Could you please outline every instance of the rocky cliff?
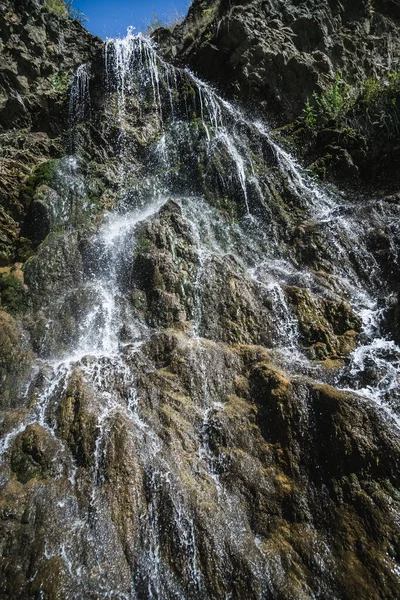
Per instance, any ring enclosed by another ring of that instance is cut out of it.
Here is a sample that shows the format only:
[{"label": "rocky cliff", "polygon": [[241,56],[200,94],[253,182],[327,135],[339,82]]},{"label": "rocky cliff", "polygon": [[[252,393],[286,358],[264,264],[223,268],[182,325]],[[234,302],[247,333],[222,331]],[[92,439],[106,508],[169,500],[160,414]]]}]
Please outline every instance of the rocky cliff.
[{"label": "rocky cliff", "polygon": [[[156,34],[168,59],[189,65],[197,72],[220,87],[233,99],[237,99],[256,115],[263,114],[276,126],[293,124],[283,132],[291,143],[291,148],[320,174],[329,175],[342,183],[355,183],[359,187],[366,178],[370,187],[377,178],[381,190],[389,187],[391,178],[398,182],[399,158],[399,126],[400,86],[398,80],[400,50],[399,45],[400,6],[396,0],[344,2],[333,0],[299,2],[267,1],[199,1],[192,2],[188,16],[182,24],[172,30],[161,30]],[[332,87],[338,74],[348,86],[348,98],[340,98],[343,88],[327,98],[327,103],[322,109],[324,125],[311,130],[296,122],[308,102],[315,106],[315,96]]]},{"label": "rocky cliff", "polygon": [[[2,264],[0,275],[0,402],[2,439],[0,443],[0,591],[4,599],[54,599],[219,600],[397,599],[400,581],[399,396],[398,296],[399,203],[395,172],[373,187],[364,173],[377,152],[373,140],[395,152],[393,129],[363,122],[358,115],[365,99],[364,81],[376,76],[374,101],[394,121],[396,113],[397,8],[395,2],[368,3],[194,2],[185,21],[171,31],[157,30],[158,46],[140,35],[101,44],[75,22],[29,0],[2,8],[1,114]],[[298,145],[303,162],[314,161],[340,183],[353,172],[363,186],[363,198],[322,183],[296,162],[289,150]],[[350,85],[364,91],[330,121],[317,111],[334,90],[345,100]],[[357,156],[337,141],[351,117],[355,134],[366,142]],[[305,102],[314,93],[314,124],[302,114]],[[215,84],[215,89],[184,67],[188,65]]]}]

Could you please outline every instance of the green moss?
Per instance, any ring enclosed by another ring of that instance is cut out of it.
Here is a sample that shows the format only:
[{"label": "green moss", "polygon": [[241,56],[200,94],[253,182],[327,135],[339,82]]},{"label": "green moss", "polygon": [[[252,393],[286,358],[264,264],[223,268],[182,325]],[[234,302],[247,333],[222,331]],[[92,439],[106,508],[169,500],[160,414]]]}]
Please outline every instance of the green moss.
[{"label": "green moss", "polygon": [[326,179],[330,163],[332,159],[332,155],[327,153],[326,155],[318,159],[308,167],[310,171],[312,171],[318,178],[322,180]]},{"label": "green moss", "polygon": [[16,314],[24,312],[29,308],[29,296],[27,291],[21,281],[17,277],[10,275],[0,274],[0,298],[2,307],[12,314]]},{"label": "green moss", "polygon": [[181,90],[182,95],[183,94],[184,98],[190,97],[195,97],[196,95],[196,90],[192,83],[190,79],[184,79],[186,80],[182,83]]},{"label": "green moss", "polygon": [[[182,301],[186,303],[188,299],[192,297],[193,291],[193,286],[190,280],[186,274],[181,274],[179,278],[174,285],[174,293],[180,297]],[[190,307],[185,307],[188,308]]]},{"label": "green moss", "polygon": [[86,187],[86,201],[92,209],[101,210],[108,208],[107,204],[104,200],[105,196],[106,187],[103,181],[102,181],[97,178],[88,178],[88,183]]},{"label": "green moss", "polygon": [[308,290],[292,287],[287,287],[286,291],[288,299],[298,319],[300,332],[303,342],[307,347],[312,348],[312,357],[322,361],[328,357],[344,357],[349,355],[354,349],[357,342],[357,334],[361,329],[361,321],[348,304],[341,302],[330,301],[311,294]]},{"label": "green moss", "polygon": [[57,160],[51,160],[43,163],[36,167],[22,188],[20,196],[22,204],[27,208],[33,200],[37,188],[41,185],[51,185],[54,179],[57,169]]},{"label": "green moss", "polygon": [[164,290],[165,288],[165,283],[162,275],[157,265],[154,267],[153,278],[153,288],[156,289]]},{"label": "green moss", "polygon": [[324,313],[327,320],[332,326],[335,333],[339,335],[343,335],[350,330],[360,332],[362,328],[362,321],[356,314],[352,312],[351,307],[347,304],[343,302],[326,301],[324,304]]},{"label": "green moss", "polygon": [[138,311],[142,311],[146,310],[147,306],[147,300],[146,295],[143,291],[138,289],[134,289],[131,293],[131,302],[133,307]]}]

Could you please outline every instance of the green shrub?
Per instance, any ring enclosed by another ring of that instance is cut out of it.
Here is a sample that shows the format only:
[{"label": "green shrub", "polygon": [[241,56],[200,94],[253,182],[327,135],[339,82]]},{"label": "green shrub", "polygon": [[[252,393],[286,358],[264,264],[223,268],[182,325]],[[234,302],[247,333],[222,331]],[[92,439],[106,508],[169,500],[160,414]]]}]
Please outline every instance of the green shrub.
[{"label": "green shrub", "polygon": [[333,125],[348,137],[356,137],[357,121],[365,117],[372,125],[380,125],[397,134],[400,126],[399,119],[397,114],[400,101],[400,72],[393,72],[381,80],[374,76],[368,77],[360,87],[350,86],[342,77],[340,72],[336,74],[334,83],[326,90],[319,94],[313,93],[314,102],[307,101],[298,123],[314,135],[319,131]]},{"label": "green shrub", "polygon": [[379,80],[375,77],[370,77],[365,81],[361,90],[360,97],[361,102],[368,106],[373,105],[377,108],[384,108],[385,106],[396,107],[399,94],[400,94],[400,72],[393,72],[389,74],[387,79]]},{"label": "green shrub", "polygon": [[318,128],[317,116],[317,112],[315,108],[307,101],[305,108],[303,110],[303,119],[305,126],[313,132],[316,132]]},{"label": "green shrub", "polygon": [[314,105],[307,101],[301,117],[301,123],[314,133],[323,128],[330,122],[336,122],[348,112],[354,105],[357,99],[357,94],[355,88],[351,87],[342,77],[342,72],[337,72],[334,83],[320,94],[316,93],[313,94],[314,101]]},{"label": "green shrub", "polygon": [[56,74],[51,77],[50,84],[53,90],[61,94],[65,94],[69,87],[71,78],[69,74],[65,73],[66,74]]},{"label": "green shrub", "polygon": [[50,160],[40,164],[38,167],[36,167],[27,180],[21,190],[20,197],[23,204],[27,209],[33,200],[37,188],[42,185],[51,185],[54,180],[57,170],[57,160]]},{"label": "green shrub", "polygon": [[72,0],[64,0],[66,7],[67,12],[69,17],[73,20],[78,22],[81,24],[87,21],[87,19],[83,12],[80,11],[73,8],[72,4]]},{"label": "green shrub", "polygon": [[325,122],[335,120],[341,115],[348,111],[354,104],[356,100],[356,94],[354,89],[342,79],[342,72],[338,72],[335,77],[335,81],[332,86],[320,94],[314,93],[313,96],[317,105],[320,118]]},{"label": "green shrub", "polygon": [[68,16],[68,12],[67,7],[64,1],[65,0],[46,0],[44,4],[44,6],[49,12],[62,16]]},{"label": "green shrub", "polygon": [[61,16],[66,16],[82,24],[83,22],[87,20],[83,13],[73,8],[72,4],[72,0],[45,0],[44,6],[48,11],[54,14]]},{"label": "green shrub", "polygon": [[369,77],[364,83],[361,93],[364,101],[369,104],[375,101],[378,96],[380,92],[380,83],[376,77]]}]

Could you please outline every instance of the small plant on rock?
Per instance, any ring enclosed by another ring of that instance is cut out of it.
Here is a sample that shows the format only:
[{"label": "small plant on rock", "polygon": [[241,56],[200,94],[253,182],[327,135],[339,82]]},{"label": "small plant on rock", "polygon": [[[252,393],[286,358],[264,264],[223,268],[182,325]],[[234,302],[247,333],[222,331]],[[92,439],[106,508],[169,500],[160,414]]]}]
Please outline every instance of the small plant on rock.
[{"label": "small plant on rock", "polygon": [[204,9],[201,14],[202,14],[202,17],[206,18],[210,18],[213,14],[213,8],[206,8],[208,9]]},{"label": "small plant on rock", "polygon": [[307,101],[302,116],[301,120],[304,125],[315,134],[320,129],[322,129],[331,122],[335,122],[347,113],[355,103],[357,97],[355,89],[350,86],[342,77],[342,72],[337,72],[334,83],[320,94],[313,93],[314,105]]},{"label": "small plant on rock", "polygon": [[315,134],[318,128],[317,117],[317,112],[315,108],[311,105],[308,100],[305,107],[303,110],[303,117],[304,125]]},{"label": "small plant on rock", "polygon": [[72,0],[64,0],[66,7],[68,15],[71,19],[80,23],[81,24],[87,21],[87,19],[83,12],[80,11],[76,9],[72,6]]},{"label": "small plant on rock", "polygon": [[50,84],[52,89],[61,95],[66,93],[69,87],[70,83],[70,78],[69,74],[65,73],[63,74],[56,74],[51,77]]},{"label": "small plant on rock", "polygon": [[380,92],[380,83],[376,77],[370,77],[365,80],[362,90],[361,94],[365,102],[369,104],[375,101],[378,96]]},{"label": "small plant on rock", "polygon": [[321,93],[320,95],[315,92],[313,96],[317,105],[320,118],[324,121],[333,121],[343,114],[348,111],[355,102],[356,96],[354,89],[342,78],[342,73],[338,72],[335,77],[335,81],[331,87]]},{"label": "small plant on rock", "polygon": [[392,113],[392,109],[397,107],[398,100],[400,95],[400,72],[390,72],[386,79],[379,79],[375,77],[368,78],[364,83],[360,93],[360,100],[368,109],[372,108],[375,112],[372,114],[381,118],[387,112]]},{"label": "small plant on rock", "polygon": [[153,12],[152,19],[148,24],[146,28],[146,33],[149,34],[153,33],[156,29],[163,27],[164,25],[163,21],[159,18],[156,12]]},{"label": "small plant on rock", "polygon": [[171,14],[167,20],[168,29],[169,28],[171,29],[179,25],[183,22],[184,18],[184,16],[182,13],[175,9],[172,14]]}]

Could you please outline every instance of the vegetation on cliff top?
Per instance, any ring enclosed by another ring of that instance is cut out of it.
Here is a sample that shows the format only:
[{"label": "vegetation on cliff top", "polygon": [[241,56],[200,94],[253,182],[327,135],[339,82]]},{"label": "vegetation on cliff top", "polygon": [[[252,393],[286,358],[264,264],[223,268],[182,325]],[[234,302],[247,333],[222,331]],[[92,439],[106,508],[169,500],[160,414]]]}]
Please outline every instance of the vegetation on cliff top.
[{"label": "vegetation on cliff top", "polygon": [[87,21],[87,19],[83,13],[77,9],[73,8],[71,0],[46,0],[44,7],[50,12],[56,14],[60,16],[65,16],[77,21],[80,23]]}]

